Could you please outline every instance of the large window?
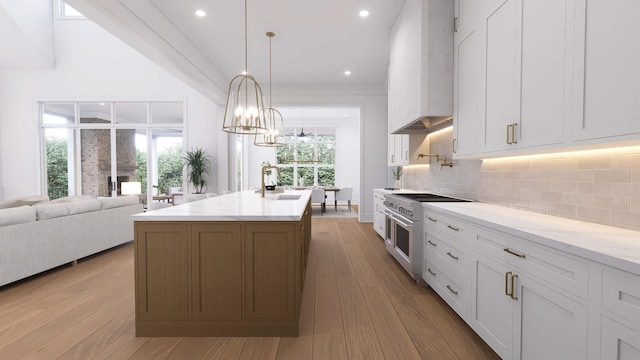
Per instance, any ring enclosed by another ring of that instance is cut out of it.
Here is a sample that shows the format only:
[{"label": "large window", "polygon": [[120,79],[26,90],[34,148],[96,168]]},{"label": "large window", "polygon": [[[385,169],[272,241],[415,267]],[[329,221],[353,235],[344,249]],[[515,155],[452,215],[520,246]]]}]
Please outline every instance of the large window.
[{"label": "large window", "polygon": [[285,186],[335,186],[336,170],[336,127],[317,127],[305,130],[303,136],[301,128],[287,128],[286,146],[278,147],[276,159],[281,175],[278,185]]},{"label": "large window", "polygon": [[183,102],[93,102],[41,103],[41,121],[43,144],[43,188],[52,199],[71,195],[116,196],[121,193],[121,182],[141,182],[143,195],[147,195],[146,199],[153,202],[153,197],[168,193],[168,187],[182,186],[183,124]]}]

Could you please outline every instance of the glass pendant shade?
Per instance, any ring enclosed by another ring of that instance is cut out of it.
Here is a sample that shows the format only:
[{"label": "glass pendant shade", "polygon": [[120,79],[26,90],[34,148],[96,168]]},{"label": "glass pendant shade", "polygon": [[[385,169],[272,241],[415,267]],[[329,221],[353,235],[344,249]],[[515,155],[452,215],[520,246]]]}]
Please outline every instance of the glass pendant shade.
[{"label": "glass pendant shade", "polygon": [[254,144],[258,146],[269,147],[286,146],[285,137],[285,131],[283,118],[280,112],[274,108],[268,108],[265,113],[266,121],[269,131],[263,134],[257,134],[254,140]]},{"label": "glass pendant shade", "polygon": [[242,74],[234,77],[231,81],[229,87],[224,116],[223,131],[231,133],[251,135],[263,134],[269,132],[265,118],[265,108],[262,91],[260,86],[252,76],[248,74]]}]

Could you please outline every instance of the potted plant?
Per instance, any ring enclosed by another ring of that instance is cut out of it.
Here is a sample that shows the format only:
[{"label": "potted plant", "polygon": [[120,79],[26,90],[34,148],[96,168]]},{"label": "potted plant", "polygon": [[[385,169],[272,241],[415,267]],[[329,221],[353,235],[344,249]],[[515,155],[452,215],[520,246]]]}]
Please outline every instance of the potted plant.
[{"label": "potted plant", "polygon": [[401,182],[402,173],[403,173],[402,167],[398,166],[396,169],[392,169],[392,173],[395,181],[394,187],[399,189],[402,187]]},{"label": "potted plant", "polygon": [[201,194],[205,192],[207,188],[207,183],[205,179],[206,175],[208,175],[211,169],[210,161],[210,157],[206,154],[204,150],[196,147],[196,148],[186,152],[186,156],[184,158],[184,165],[187,169],[187,177],[188,183],[192,184],[194,188],[194,193]]}]

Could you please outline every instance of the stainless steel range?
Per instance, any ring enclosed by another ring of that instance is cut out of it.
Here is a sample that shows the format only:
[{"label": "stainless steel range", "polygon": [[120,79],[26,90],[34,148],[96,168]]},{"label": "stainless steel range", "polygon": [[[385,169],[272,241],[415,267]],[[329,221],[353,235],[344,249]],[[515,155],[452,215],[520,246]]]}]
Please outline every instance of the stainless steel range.
[{"label": "stainless steel range", "polygon": [[386,248],[410,275],[418,282],[420,281],[422,272],[423,242],[423,231],[422,227],[423,211],[422,202],[469,202],[469,200],[438,195],[429,193],[398,193],[385,195],[385,207],[384,212],[386,215],[386,233],[385,240]]}]

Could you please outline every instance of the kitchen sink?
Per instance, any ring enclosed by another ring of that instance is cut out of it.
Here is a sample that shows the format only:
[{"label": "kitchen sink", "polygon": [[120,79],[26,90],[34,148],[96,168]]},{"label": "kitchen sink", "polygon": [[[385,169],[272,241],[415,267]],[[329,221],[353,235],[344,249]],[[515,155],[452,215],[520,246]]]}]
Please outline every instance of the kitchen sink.
[{"label": "kitchen sink", "polygon": [[300,195],[295,195],[291,194],[293,195],[280,195],[274,199],[278,200],[297,200],[302,196]]}]

